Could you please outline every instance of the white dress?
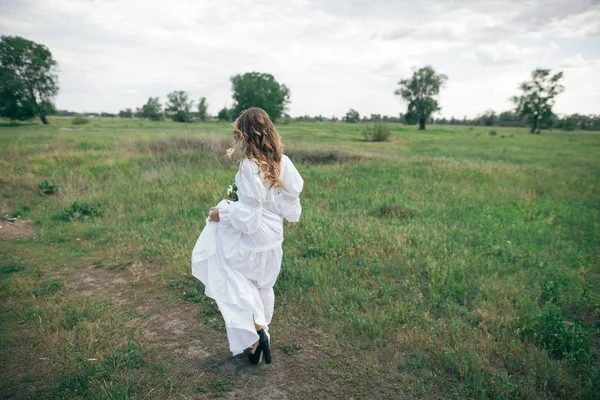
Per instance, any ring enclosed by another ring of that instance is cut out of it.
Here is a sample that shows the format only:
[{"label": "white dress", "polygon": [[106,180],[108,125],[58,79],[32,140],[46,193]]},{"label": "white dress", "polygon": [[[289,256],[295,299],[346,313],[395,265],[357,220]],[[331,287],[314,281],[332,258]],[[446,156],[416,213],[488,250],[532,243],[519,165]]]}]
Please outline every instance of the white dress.
[{"label": "white dress", "polygon": [[219,210],[219,222],[208,221],[196,243],[192,255],[192,274],[205,285],[205,294],[215,300],[224,319],[231,352],[235,355],[241,353],[259,339],[254,322],[260,325],[267,331],[274,311],[274,295],[273,288],[279,273],[282,259],[283,223],[284,218],[290,222],[298,222],[302,210],[299,199],[303,186],[303,179],[289,158],[285,154],[282,158],[281,178],[283,185],[279,188],[272,188],[265,182],[257,164],[246,158],[240,164],[240,168],[235,178],[239,201],[223,200],[216,206]]}]

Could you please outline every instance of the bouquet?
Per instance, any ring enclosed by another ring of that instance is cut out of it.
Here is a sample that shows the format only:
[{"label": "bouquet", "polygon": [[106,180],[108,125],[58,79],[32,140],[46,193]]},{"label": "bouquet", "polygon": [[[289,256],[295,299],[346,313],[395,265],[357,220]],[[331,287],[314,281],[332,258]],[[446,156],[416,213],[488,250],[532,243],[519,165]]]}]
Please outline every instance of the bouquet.
[{"label": "bouquet", "polygon": [[237,193],[238,188],[236,184],[234,182],[233,184],[228,186],[227,193],[227,198],[233,201],[239,201]]}]

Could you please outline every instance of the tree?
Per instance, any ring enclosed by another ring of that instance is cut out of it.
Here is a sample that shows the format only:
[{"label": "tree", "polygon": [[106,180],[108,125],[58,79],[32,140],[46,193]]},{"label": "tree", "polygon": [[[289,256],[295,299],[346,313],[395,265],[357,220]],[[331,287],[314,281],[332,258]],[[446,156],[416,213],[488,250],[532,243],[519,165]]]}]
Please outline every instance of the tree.
[{"label": "tree", "polygon": [[527,118],[531,125],[531,129],[530,133],[540,133],[540,124],[548,122],[552,119],[553,115],[552,108],[555,103],[555,97],[564,91],[564,86],[560,85],[560,81],[563,77],[563,72],[560,71],[551,76],[551,69],[537,69],[532,72],[532,81],[524,82],[519,86],[522,92],[520,96],[513,96],[511,99],[516,106],[516,112],[521,116]]},{"label": "tree", "polygon": [[172,120],[176,122],[191,122],[191,110],[193,106],[193,101],[190,101],[188,93],[184,91],[174,91],[166,95],[168,100],[165,106],[165,110]]},{"label": "tree", "polygon": [[425,123],[433,113],[440,110],[439,104],[433,97],[439,94],[440,88],[443,87],[448,78],[445,74],[439,74],[429,65],[413,71],[412,78],[399,80],[399,87],[394,94],[401,96],[408,104],[407,114],[405,116],[407,123],[419,121],[419,130],[425,130]]},{"label": "tree", "polygon": [[199,102],[198,105],[198,115],[201,121],[205,121],[207,118],[207,112],[208,104],[205,97],[202,97]]},{"label": "tree", "polygon": [[218,116],[218,120],[221,121],[230,121],[232,120],[231,111],[225,107],[219,111]]},{"label": "tree", "polygon": [[345,120],[346,122],[351,123],[355,123],[360,122],[360,117],[359,112],[353,109],[351,109],[346,113]]},{"label": "tree", "polygon": [[131,108],[127,108],[127,109],[119,111],[119,117],[122,118],[132,118],[133,116],[133,112]]},{"label": "tree", "polygon": [[478,119],[477,124],[480,124],[486,126],[494,126],[498,124],[498,117],[495,112],[494,110],[489,109],[484,112]]},{"label": "tree", "polygon": [[147,103],[141,107],[138,114],[140,117],[145,118],[156,121],[164,119],[164,114],[162,110],[162,106],[160,102],[158,97],[155,98],[149,97]]},{"label": "tree", "polygon": [[232,117],[236,117],[244,110],[251,107],[260,107],[266,112],[273,121],[277,120],[286,109],[289,103],[290,91],[284,84],[279,84],[271,74],[254,72],[242,74],[231,77],[234,104],[232,110]]},{"label": "tree", "polygon": [[49,123],[47,116],[55,111],[53,100],[58,92],[58,80],[56,72],[56,63],[47,47],[18,36],[0,36],[0,117],[5,117],[14,120],[26,120],[38,116],[45,125]]},{"label": "tree", "polygon": [[498,122],[499,126],[522,126],[522,120],[523,118],[519,116],[519,115],[512,111],[505,111],[501,113],[500,113],[498,117]]}]

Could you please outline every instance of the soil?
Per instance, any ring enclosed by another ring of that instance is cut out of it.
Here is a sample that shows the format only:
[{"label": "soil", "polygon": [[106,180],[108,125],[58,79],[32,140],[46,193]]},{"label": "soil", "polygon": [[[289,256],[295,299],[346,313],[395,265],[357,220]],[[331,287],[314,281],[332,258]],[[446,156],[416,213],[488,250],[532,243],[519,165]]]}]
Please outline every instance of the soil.
[{"label": "soil", "polygon": [[0,222],[0,238],[5,239],[25,238],[36,233],[34,228],[29,221],[24,221],[20,219],[13,222],[3,219]]},{"label": "soil", "polygon": [[[146,352],[161,354],[168,352],[174,355],[175,363],[170,369],[172,375],[177,377],[178,383],[191,389],[185,396],[189,399],[200,399],[213,398],[211,394],[194,392],[194,387],[209,375],[213,379],[229,380],[232,384],[227,392],[220,394],[220,398],[235,399],[285,399],[332,398],[343,390],[339,386],[344,382],[336,382],[335,377],[325,375],[320,368],[304,368],[303,364],[313,365],[331,358],[326,354],[319,354],[320,350],[306,342],[298,353],[289,355],[280,350],[278,332],[271,331],[273,364],[251,365],[244,354],[233,357],[229,351],[226,333],[203,324],[198,312],[199,305],[190,302],[176,301],[169,305],[165,297],[174,295],[163,290],[148,290],[146,284],[155,281],[144,276],[143,268],[132,268],[113,270],[89,266],[70,275],[68,286],[73,290],[85,296],[103,297],[119,304],[120,310],[126,310],[134,316],[126,325],[140,329],[142,336],[139,343]],[[283,340],[298,340],[298,329],[290,329]],[[147,293],[162,293],[155,296]]]}]

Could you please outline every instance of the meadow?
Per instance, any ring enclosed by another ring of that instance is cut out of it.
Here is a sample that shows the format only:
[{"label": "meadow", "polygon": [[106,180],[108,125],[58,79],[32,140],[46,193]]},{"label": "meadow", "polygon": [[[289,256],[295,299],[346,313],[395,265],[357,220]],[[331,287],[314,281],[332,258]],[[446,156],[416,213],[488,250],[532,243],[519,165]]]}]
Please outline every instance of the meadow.
[{"label": "meadow", "polygon": [[190,273],[190,254],[210,208],[225,196],[237,166],[223,155],[232,135],[231,124],[212,122],[187,124],[120,119],[94,119],[87,125],[73,125],[70,118],[53,118],[49,127],[34,123],[0,125],[0,215],[23,216],[14,225],[0,220],[0,397],[19,399],[266,398],[283,399],[597,399],[600,392],[600,133],[549,131],[530,136],[526,129],[431,126],[423,133],[410,126],[393,125],[390,142],[368,142],[361,136],[361,124],[295,122],[277,125],[289,155],[305,179],[302,219],[298,224],[286,224],[282,272],[275,287],[276,305],[272,327],[274,362],[271,366],[250,366],[244,357],[230,357],[221,316]]}]

